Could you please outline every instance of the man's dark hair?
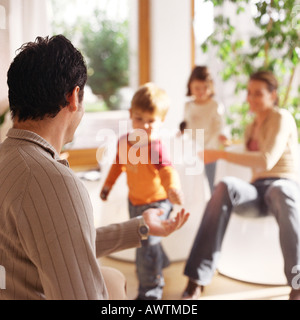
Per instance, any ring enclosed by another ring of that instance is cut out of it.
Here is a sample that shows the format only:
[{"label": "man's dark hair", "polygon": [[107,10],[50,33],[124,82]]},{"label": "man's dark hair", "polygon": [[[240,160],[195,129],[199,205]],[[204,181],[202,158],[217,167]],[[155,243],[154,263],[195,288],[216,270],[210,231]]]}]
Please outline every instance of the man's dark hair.
[{"label": "man's dark hair", "polygon": [[9,91],[9,101],[12,118],[17,117],[19,121],[24,121],[29,119],[36,120],[40,120],[45,117],[55,117],[62,108],[68,105],[67,97],[77,85],[80,89],[79,94],[80,101],[83,99],[84,87],[87,80],[87,68],[83,56],[72,44],[68,39],[61,35],[52,37],[37,37],[35,42],[30,42],[25,44],[19,49],[20,51],[10,66],[7,75],[7,80]]}]

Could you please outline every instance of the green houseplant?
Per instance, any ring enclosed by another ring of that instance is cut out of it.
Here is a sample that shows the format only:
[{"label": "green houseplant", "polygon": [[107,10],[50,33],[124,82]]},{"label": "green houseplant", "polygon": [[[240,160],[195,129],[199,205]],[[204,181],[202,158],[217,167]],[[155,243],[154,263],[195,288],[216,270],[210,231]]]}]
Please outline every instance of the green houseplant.
[{"label": "green houseplant", "polygon": [[[272,70],[277,76],[281,83],[279,95],[280,95],[280,107],[288,108],[294,116],[300,133],[300,87],[295,86],[295,74],[300,61],[300,40],[299,36],[300,28],[300,7],[295,0],[290,0],[284,1],[278,0],[262,1],[240,0],[204,0],[212,2],[215,8],[221,8],[226,2],[231,4],[235,9],[237,15],[249,10],[249,6],[253,6],[252,21],[255,27],[255,33],[246,40],[238,36],[238,27],[234,25],[231,18],[220,14],[215,16],[215,29],[213,33],[202,45],[202,50],[207,53],[212,47],[217,51],[217,57],[223,62],[223,69],[221,75],[224,81],[232,80],[235,84],[234,94],[238,94],[245,90],[248,77],[254,71],[260,69]],[[246,124],[250,120],[246,103],[230,106],[227,122],[230,127],[233,138],[241,138]],[[235,117],[237,113],[240,117]]]},{"label": "green houseplant", "polygon": [[93,24],[89,22],[83,23],[82,31],[81,46],[84,53],[87,58],[88,68],[88,83],[94,94],[102,97],[109,109],[116,109],[118,104],[117,92],[119,88],[123,87],[128,85],[129,77],[128,72],[129,66],[128,43],[128,21],[123,22],[113,21],[106,18],[101,12],[95,11],[94,22]]},{"label": "green houseplant", "polygon": [[88,82],[93,94],[100,98],[100,100],[105,102],[106,108],[112,110],[118,108],[118,90],[128,85],[129,79],[128,71],[129,69],[129,55],[128,40],[129,26],[127,20],[118,20],[109,18],[105,12],[98,9],[95,4],[95,8],[88,18],[77,12],[75,22],[65,20],[63,12],[70,10],[74,5],[72,0],[59,1],[57,0],[51,0],[53,15],[52,29],[54,33],[62,33],[74,43],[83,53],[87,61],[88,73]]}]

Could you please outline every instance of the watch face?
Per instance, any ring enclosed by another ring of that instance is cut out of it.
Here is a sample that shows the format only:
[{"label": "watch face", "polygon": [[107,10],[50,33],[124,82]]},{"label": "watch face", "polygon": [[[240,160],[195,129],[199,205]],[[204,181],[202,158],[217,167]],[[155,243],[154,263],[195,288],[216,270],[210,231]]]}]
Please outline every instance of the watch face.
[{"label": "watch face", "polygon": [[139,230],[142,235],[147,235],[148,233],[148,227],[146,226],[140,226],[140,229]]}]

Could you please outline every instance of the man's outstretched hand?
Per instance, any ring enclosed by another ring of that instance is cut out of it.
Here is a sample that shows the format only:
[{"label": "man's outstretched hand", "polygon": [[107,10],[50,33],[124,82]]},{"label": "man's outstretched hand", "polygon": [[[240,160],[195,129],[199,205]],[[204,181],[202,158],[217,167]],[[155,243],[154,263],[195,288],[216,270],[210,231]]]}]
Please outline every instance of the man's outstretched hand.
[{"label": "man's outstretched hand", "polygon": [[181,209],[181,211],[177,213],[176,217],[166,220],[161,220],[159,216],[163,214],[162,210],[154,208],[151,208],[146,210],[143,213],[143,217],[146,224],[148,225],[149,229],[149,235],[158,236],[163,236],[163,237],[167,236],[176,230],[181,228],[185,223],[188,219],[190,214],[189,213],[185,213],[185,209]]}]

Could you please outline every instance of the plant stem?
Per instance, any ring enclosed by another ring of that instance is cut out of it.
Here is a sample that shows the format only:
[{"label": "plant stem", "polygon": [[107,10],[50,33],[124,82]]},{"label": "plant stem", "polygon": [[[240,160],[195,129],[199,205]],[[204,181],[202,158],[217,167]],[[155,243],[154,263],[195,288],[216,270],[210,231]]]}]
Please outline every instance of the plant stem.
[{"label": "plant stem", "polygon": [[292,69],[289,79],[289,80],[286,92],[285,93],[284,99],[281,105],[284,106],[285,106],[288,100],[289,95],[292,85],[292,84],[294,78],[296,67],[295,65]]},{"label": "plant stem", "polygon": [[[264,63],[264,67],[267,68],[268,68],[269,64],[269,50],[270,44],[268,40],[267,40],[264,46],[265,58]],[[269,20],[267,27],[267,32],[268,34],[271,30],[273,25],[273,20],[271,16],[271,9],[274,1],[272,0],[268,8]]]}]

